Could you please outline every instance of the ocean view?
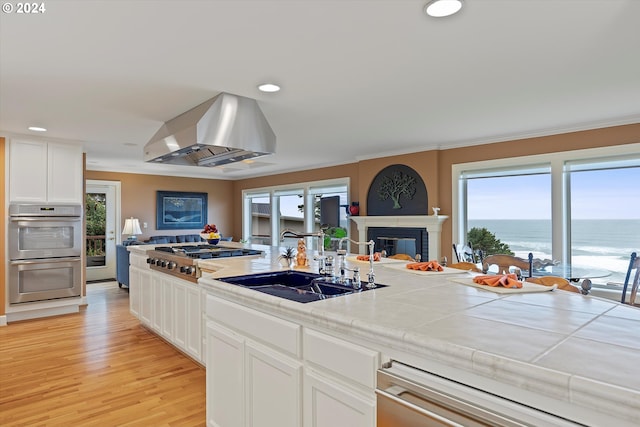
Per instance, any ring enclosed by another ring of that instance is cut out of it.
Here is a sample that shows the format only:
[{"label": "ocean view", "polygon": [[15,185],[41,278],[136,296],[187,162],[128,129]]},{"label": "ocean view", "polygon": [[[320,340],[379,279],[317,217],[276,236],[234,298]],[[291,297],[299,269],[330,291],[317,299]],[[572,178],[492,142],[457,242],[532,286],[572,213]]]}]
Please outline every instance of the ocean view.
[{"label": "ocean view", "polygon": [[[623,283],[631,252],[640,251],[640,220],[573,220],[572,225],[572,264],[583,266],[595,266],[612,271],[610,276],[592,280],[597,283],[616,282]],[[528,253],[532,252],[535,258],[551,259],[551,220],[469,220],[468,225],[470,229],[474,227],[486,228],[495,235],[502,242],[508,244],[515,255],[526,259]]]}]

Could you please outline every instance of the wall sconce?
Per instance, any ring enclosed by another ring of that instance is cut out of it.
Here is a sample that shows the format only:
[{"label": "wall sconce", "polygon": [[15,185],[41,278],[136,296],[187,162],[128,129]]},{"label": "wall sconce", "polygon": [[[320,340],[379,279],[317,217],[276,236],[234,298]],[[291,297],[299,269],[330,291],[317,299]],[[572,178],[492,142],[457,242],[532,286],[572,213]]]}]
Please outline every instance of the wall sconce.
[{"label": "wall sconce", "polygon": [[137,240],[136,235],[142,234],[139,222],[137,218],[132,217],[125,220],[125,223],[122,232],[125,235],[129,235],[128,240]]}]

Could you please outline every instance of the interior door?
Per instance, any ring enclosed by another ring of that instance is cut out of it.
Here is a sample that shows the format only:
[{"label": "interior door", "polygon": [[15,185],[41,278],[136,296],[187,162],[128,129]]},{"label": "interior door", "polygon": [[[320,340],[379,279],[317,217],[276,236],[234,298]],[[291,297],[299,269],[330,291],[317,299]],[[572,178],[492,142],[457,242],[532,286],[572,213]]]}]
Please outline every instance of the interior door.
[{"label": "interior door", "polygon": [[120,194],[120,183],[111,181],[100,181],[88,180],[86,188],[87,204],[87,210],[93,209],[99,212],[86,212],[87,226],[87,256],[86,277],[87,281],[115,280],[116,274],[116,252],[115,247],[118,242],[117,228],[117,220],[119,216]]}]

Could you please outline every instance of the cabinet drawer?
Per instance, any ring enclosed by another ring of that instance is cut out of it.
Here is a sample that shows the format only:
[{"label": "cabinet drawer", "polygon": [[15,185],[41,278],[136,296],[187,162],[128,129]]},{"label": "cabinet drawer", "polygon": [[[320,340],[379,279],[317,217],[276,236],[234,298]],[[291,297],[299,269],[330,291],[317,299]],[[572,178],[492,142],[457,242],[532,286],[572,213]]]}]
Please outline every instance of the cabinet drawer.
[{"label": "cabinet drawer", "polygon": [[366,387],[370,389],[375,389],[376,371],[379,367],[379,361],[380,357],[378,352],[345,341],[319,332],[305,328],[303,339],[304,359],[332,372]]},{"label": "cabinet drawer", "polygon": [[130,265],[136,266],[136,267],[144,269],[148,269],[149,268],[147,262],[146,263],[147,257],[145,256],[132,253],[130,255]]},{"label": "cabinet drawer", "polygon": [[207,317],[217,322],[237,331],[246,336],[287,353],[298,359],[301,354],[300,346],[301,327],[298,325],[216,297],[211,295],[207,295],[206,306]]}]

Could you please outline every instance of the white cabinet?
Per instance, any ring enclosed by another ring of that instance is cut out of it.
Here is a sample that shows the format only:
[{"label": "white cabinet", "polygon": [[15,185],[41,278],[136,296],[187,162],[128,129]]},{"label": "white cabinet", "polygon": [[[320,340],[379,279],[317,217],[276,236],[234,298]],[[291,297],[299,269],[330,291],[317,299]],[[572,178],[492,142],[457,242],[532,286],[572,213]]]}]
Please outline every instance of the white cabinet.
[{"label": "white cabinet", "polygon": [[139,275],[140,302],[139,319],[143,325],[150,327],[152,326],[152,318],[153,316],[152,311],[154,299],[153,296],[153,290],[151,276],[151,272],[140,270]]},{"label": "white cabinet", "polygon": [[[207,346],[207,425],[219,427],[236,426],[270,426],[297,427],[302,424],[302,379],[303,365],[299,358],[300,326],[207,294],[207,322],[206,326]],[[228,323],[234,324],[229,328]]]},{"label": "white cabinet", "polygon": [[200,290],[197,285],[189,282],[178,279],[173,279],[173,305],[174,331],[175,335],[173,341],[176,346],[200,362],[204,361],[202,352],[203,340],[203,335],[202,324],[203,320]]},{"label": "white cabinet", "polygon": [[17,140],[13,139],[10,143],[10,150],[9,197],[11,202],[56,203],[83,203],[83,160],[82,147],[78,145],[52,142]]},{"label": "white cabinet", "polygon": [[139,319],[141,323],[181,351],[190,356],[199,363],[204,363],[203,350],[203,307],[201,291],[198,285],[160,272],[150,270],[143,255],[132,253],[130,269],[130,312]]},{"label": "white cabinet", "polygon": [[326,427],[338,425],[346,425],[356,427],[371,427],[375,426],[376,400],[375,394],[376,374],[380,361],[380,356],[377,352],[306,327],[303,336],[303,352],[307,367],[304,378],[304,425],[311,427]]},{"label": "white cabinet", "polygon": [[262,426],[297,427],[301,425],[302,404],[301,391],[302,363],[254,342],[247,340],[245,344],[245,380],[246,426]]},{"label": "white cabinet", "polygon": [[157,280],[160,297],[159,300],[156,296],[156,304],[159,309],[157,312],[158,321],[162,337],[168,341],[173,341],[174,328],[175,324],[174,320],[175,316],[174,303],[174,286],[171,279],[162,277]]},{"label": "white cabinet", "polygon": [[207,426],[223,427],[230,426],[245,426],[244,416],[245,410],[244,401],[244,338],[212,321],[207,321],[206,332],[206,408]]},{"label": "white cabinet", "polygon": [[331,427],[338,426],[361,427],[375,427],[376,400],[371,396],[367,396],[348,387],[342,385],[333,378],[315,372],[311,370],[306,370],[304,378],[304,411],[305,417],[303,426],[316,427]]}]

